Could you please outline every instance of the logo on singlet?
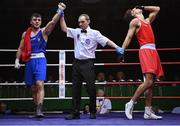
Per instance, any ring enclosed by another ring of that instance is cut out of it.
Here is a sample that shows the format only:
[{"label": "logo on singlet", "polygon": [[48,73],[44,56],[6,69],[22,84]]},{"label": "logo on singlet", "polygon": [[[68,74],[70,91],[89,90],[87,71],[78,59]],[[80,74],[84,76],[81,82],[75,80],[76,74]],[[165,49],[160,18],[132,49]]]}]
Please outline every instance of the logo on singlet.
[{"label": "logo on singlet", "polygon": [[42,40],[39,38],[36,40],[39,42]]}]

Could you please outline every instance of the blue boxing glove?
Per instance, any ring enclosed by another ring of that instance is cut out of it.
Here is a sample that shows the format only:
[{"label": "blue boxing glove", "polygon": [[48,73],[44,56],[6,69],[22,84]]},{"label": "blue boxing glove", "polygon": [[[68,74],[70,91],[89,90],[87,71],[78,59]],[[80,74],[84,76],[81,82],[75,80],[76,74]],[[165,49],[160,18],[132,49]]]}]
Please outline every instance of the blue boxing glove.
[{"label": "blue boxing glove", "polygon": [[59,9],[57,9],[57,12],[60,17],[64,17],[64,11]]},{"label": "blue boxing glove", "polygon": [[124,51],[125,49],[121,47],[117,47],[116,50],[117,55],[118,53],[118,61],[120,62],[124,62]]},{"label": "blue boxing glove", "polygon": [[117,54],[125,55],[124,54],[124,48],[120,47],[117,47],[116,50]]},{"label": "blue boxing glove", "polygon": [[60,2],[58,5],[57,13],[58,13],[60,17],[64,17],[64,11],[66,7],[66,5],[65,4]]},{"label": "blue boxing glove", "polygon": [[64,11],[62,9],[60,16],[60,17],[64,17]]},{"label": "blue boxing glove", "polygon": [[61,11],[58,7],[57,11],[56,11],[59,16],[61,15],[62,9]]}]

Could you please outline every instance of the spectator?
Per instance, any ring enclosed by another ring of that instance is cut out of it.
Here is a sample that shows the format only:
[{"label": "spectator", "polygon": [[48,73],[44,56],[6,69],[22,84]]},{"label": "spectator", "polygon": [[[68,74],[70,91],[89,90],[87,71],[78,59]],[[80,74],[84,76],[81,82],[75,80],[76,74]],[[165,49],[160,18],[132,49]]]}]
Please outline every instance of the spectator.
[{"label": "spectator", "polygon": [[126,77],[124,72],[120,71],[116,73],[116,80],[117,82],[124,81],[125,81],[125,79]]},{"label": "spectator", "polygon": [[153,104],[152,109],[155,113],[164,113],[164,111],[160,109],[160,107],[156,105],[154,105]]},{"label": "spectator", "polygon": [[47,83],[54,83],[55,81],[52,75],[50,75],[49,74]]},{"label": "spectator", "polygon": [[103,90],[101,89],[100,88],[97,92],[97,96],[96,105],[97,113],[102,114],[109,113],[111,111],[112,107],[110,99],[108,99],[104,97],[105,95]]},{"label": "spectator", "polygon": [[89,104],[85,104],[83,110],[83,114],[90,114],[89,107],[90,109],[90,105]]},{"label": "spectator", "polygon": [[176,114],[180,114],[180,107],[177,107],[173,108],[174,109],[170,112]]},{"label": "spectator", "polygon": [[109,74],[107,80],[107,82],[115,82],[114,77],[112,74]]},{"label": "spectator", "polygon": [[0,103],[0,114],[10,114],[11,112],[11,110],[7,108],[7,105],[5,103],[1,102]]},{"label": "spectator", "polygon": [[103,72],[99,72],[97,75],[96,80],[96,82],[106,82],[105,74]]}]

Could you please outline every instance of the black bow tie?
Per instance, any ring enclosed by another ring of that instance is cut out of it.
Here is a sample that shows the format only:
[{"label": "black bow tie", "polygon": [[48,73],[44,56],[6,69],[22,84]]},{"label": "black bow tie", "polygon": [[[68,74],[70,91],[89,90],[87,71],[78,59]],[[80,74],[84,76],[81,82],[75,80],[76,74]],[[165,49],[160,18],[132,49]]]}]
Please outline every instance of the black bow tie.
[{"label": "black bow tie", "polygon": [[82,28],[81,33],[87,33],[87,30],[83,30]]}]

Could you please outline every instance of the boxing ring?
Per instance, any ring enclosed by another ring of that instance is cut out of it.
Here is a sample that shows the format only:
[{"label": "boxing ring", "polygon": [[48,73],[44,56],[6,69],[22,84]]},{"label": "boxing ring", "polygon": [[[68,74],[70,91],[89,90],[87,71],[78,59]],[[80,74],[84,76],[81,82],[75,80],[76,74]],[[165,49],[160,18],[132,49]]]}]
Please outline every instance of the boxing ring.
[{"label": "boxing ring", "polygon": [[[66,121],[64,118],[65,114],[45,114],[45,118],[41,119],[41,121],[34,119],[28,118],[28,114],[20,115],[10,115],[0,116],[0,125],[45,125],[43,124],[50,125],[108,125],[135,125],[133,124],[142,125],[169,125],[171,124],[176,125],[180,124],[180,121],[177,121],[180,115],[176,114],[168,113],[159,114],[163,116],[163,120],[144,120],[142,112],[135,113],[135,117],[134,120],[127,120],[124,113],[118,112],[113,112],[108,114],[102,115],[97,115],[97,119],[92,121],[93,120],[88,119],[88,115],[81,115],[81,119],[79,120]],[[49,67],[53,67],[58,70],[58,81],[54,82],[45,82],[45,86],[48,86],[53,89],[54,85],[57,88],[51,92],[56,91],[55,95],[45,96],[45,100],[72,100],[71,94],[73,93],[68,93],[68,87],[72,86],[71,82],[66,81],[66,74],[67,70],[71,68],[73,64],[67,63],[67,59],[70,62],[68,53],[73,53],[74,50],[47,50],[47,54],[52,53],[59,53],[59,58],[58,63],[48,63],[47,66]],[[133,94],[138,85],[142,83],[141,81],[130,80],[132,81],[118,82],[104,82],[96,83],[97,87],[103,87],[104,89],[109,86],[106,90],[110,90],[106,97],[113,100],[129,100]],[[9,101],[7,102],[15,101],[15,102],[19,101],[23,102],[28,100],[28,101],[32,100],[30,92],[28,95],[26,94],[31,91],[29,91],[23,82],[18,82],[16,79],[12,82],[5,81],[0,83],[0,101]],[[156,81],[155,86],[158,90],[158,95],[153,96],[153,99],[161,100],[166,99],[176,99],[178,103],[180,95],[162,95],[162,89],[158,87],[169,85],[173,85],[180,86],[180,81],[174,81]],[[104,69],[111,67],[126,67],[135,66],[139,67],[140,66],[139,62],[129,62],[119,63],[115,60],[115,62],[95,63],[95,67],[104,67]],[[161,59],[161,53],[166,51],[174,53],[180,51],[180,48],[160,48],[162,49],[157,49]],[[113,95],[114,87],[115,89],[118,85],[119,91],[123,91],[124,88],[129,87],[126,89],[132,93],[125,95],[122,93]],[[14,69],[14,58],[12,63],[7,64],[3,63],[0,64],[0,68],[6,69],[6,68],[10,69]],[[161,60],[162,66],[176,65],[180,66],[180,61],[165,62]],[[0,49],[0,53],[6,54],[9,53],[14,54],[18,50],[8,49]],[[97,50],[96,53],[114,53],[115,55],[114,49],[105,49],[101,50]],[[136,53],[139,49],[127,49],[126,53]],[[8,95],[4,95],[7,93],[12,91],[11,87],[15,87],[16,91],[15,93]],[[82,99],[90,99],[86,96],[82,96]],[[22,63],[20,67],[25,67]],[[144,99],[143,95],[140,99]],[[24,93],[19,93],[21,90]],[[47,56],[47,62],[49,59]],[[129,88],[135,86],[135,88]],[[16,95],[17,91],[19,95]],[[24,122],[29,121],[26,123]],[[82,84],[85,85],[85,83]],[[45,91],[46,94],[46,88]]]}]

